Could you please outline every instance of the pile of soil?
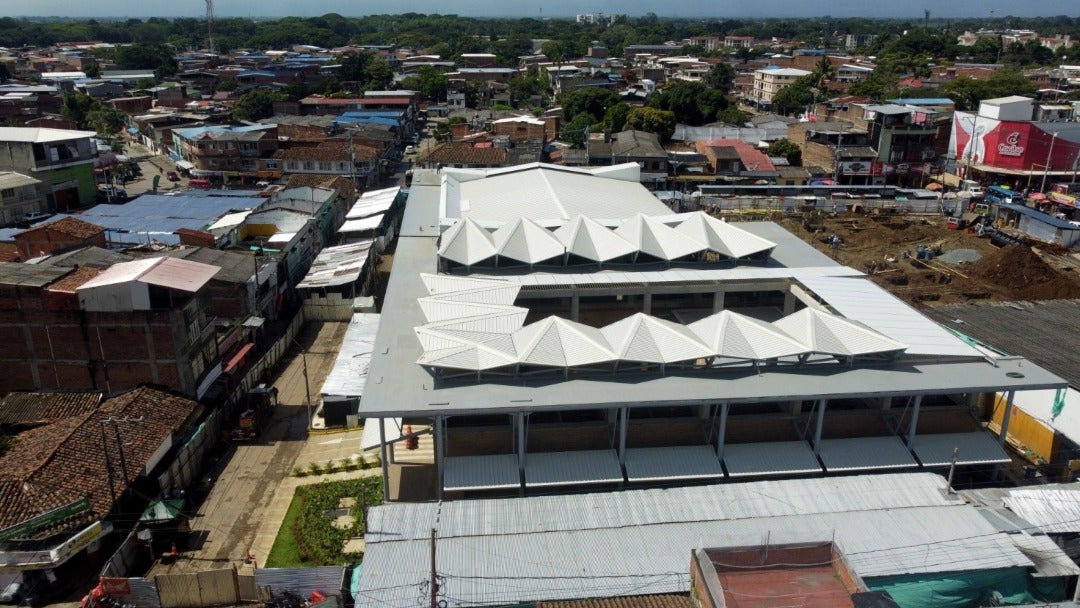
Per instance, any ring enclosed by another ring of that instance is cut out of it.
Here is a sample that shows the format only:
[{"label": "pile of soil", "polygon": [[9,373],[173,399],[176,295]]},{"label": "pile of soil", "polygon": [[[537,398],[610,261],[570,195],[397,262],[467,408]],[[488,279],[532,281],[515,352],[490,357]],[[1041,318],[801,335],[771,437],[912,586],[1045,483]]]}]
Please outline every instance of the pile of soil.
[{"label": "pile of soil", "polygon": [[1007,299],[1039,300],[1080,298],[1080,282],[1050,267],[1029,248],[1024,246],[1009,246],[996,251],[969,267],[969,274],[997,287]]}]

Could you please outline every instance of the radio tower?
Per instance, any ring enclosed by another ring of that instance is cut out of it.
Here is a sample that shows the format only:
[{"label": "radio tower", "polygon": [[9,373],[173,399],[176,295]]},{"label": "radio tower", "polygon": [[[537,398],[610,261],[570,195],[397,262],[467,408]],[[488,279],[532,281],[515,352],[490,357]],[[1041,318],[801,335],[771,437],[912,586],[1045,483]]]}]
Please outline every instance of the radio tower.
[{"label": "radio tower", "polygon": [[205,0],[206,8],[206,16],[208,31],[208,49],[210,53],[214,53],[214,15],[213,0]]}]

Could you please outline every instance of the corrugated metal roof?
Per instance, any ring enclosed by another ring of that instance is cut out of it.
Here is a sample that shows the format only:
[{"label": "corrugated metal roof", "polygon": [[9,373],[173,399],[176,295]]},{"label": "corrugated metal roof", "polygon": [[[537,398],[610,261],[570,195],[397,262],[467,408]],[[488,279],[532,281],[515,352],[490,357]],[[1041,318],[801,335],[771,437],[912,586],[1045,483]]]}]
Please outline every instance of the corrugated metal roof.
[{"label": "corrugated metal roof", "polygon": [[749,444],[732,444],[724,446],[723,463],[729,477],[768,476],[785,476],[806,473],[820,473],[822,468],[808,443],[804,441],[788,441],[784,442],[771,442],[765,445],[759,443]]},{"label": "corrugated metal roof", "polygon": [[675,226],[674,230],[686,235],[695,240],[706,243],[711,250],[731,258],[739,258],[771,250],[777,245],[749,232],[712,217],[702,211],[689,214],[682,214],[688,216]]},{"label": "corrugated metal roof", "polygon": [[592,261],[603,262],[633,253],[637,247],[606,227],[592,219],[582,215],[578,215],[569,222],[556,230],[555,234],[571,253]]},{"label": "corrugated metal roof", "polygon": [[355,313],[351,318],[333,367],[323,383],[320,393],[327,396],[361,397],[363,394],[381,315],[373,313]]},{"label": "corrugated metal roof", "polygon": [[[634,284],[657,285],[661,284],[714,282],[719,286],[725,282],[762,279],[785,279],[794,278],[802,282],[805,277],[824,276],[864,276],[863,272],[847,267],[786,268],[747,266],[743,267],[716,269],[673,268],[660,270],[638,271],[606,270],[589,273],[558,273],[536,272],[514,275],[486,275],[482,273],[472,273],[470,277],[479,278],[500,279],[525,285],[548,287],[570,287],[582,285],[621,284]],[[581,252],[568,243],[571,252],[595,261],[599,261]],[[618,255],[625,255],[634,251],[633,245],[626,244],[631,248]],[[555,232],[559,235],[564,227]],[[613,232],[599,226],[610,234]]]},{"label": "corrugated metal roof", "polygon": [[482,490],[516,488],[521,486],[517,456],[513,454],[499,454],[495,455],[447,457],[445,461],[443,488],[448,491],[461,490]]},{"label": "corrugated metal roof", "polygon": [[861,322],[879,332],[907,345],[906,353],[959,356],[982,356],[977,350],[877,285],[867,280],[854,280],[838,277],[804,275],[799,277],[800,282],[822,298],[834,309],[846,317]]},{"label": "corrugated metal roof", "polygon": [[707,346],[687,326],[639,313],[630,316],[602,328],[602,334],[620,360],[635,362],[670,363],[711,357],[714,353],[711,348]]},{"label": "corrugated metal roof", "polygon": [[512,313],[521,315],[523,320],[528,312],[527,308],[512,306],[445,300],[437,296],[431,296],[417,299],[421,309],[429,322],[433,322],[481,316],[496,313]]},{"label": "corrugated metal roof", "polygon": [[512,336],[520,361],[525,364],[564,367],[592,364],[615,361],[617,357],[600,329],[552,316],[516,330]]},{"label": "corrugated metal roof", "polygon": [[566,248],[551,232],[526,218],[520,218],[514,222],[505,224],[494,232],[493,237],[499,256],[524,263],[531,264],[542,262],[565,254]]},{"label": "corrugated metal roof", "polygon": [[696,240],[693,236],[686,233],[681,233],[653,218],[642,214],[638,215],[627,220],[615,230],[615,234],[634,245],[639,251],[663,260],[673,260],[701,252],[708,249],[708,243]]},{"label": "corrugated metal roof", "polygon": [[823,439],[818,449],[818,454],[827,472],[859,471],[911,468],[919,466],[905,444],[896,435],[886,437],[868,437],[833,439]]},{"label": "corrugated metal roof", "polygon": [[356,199],[355,203],[346,214],[346,219],[357,219],[387,212],[390,208],[398,195],[400,188],[393,188],[370,192],[365,193]]},{"label": "corrugated metal roof", "polygon": [[701,445],[697,446],[677,446],[650,448],[628,448],[625,453],[625,465],[627,480],[631,482],[724,478],[724,473],[714,450],[711,446]]},{"label": "corrugated metal roof", "polygon": [[1007,507],[1046,533],[1060,534],[1067,533],[1080,533],[1080,484],[1073,483],[1040,488],[1011,489],[1003,501]]},{"label": "corrugated metal roof", "polygon": [[216,274],[220,271],[219,267],[187,260],[167,257],[158,257],[117,263],[83,284],[77,289],[82,290],[134,281],[193,293],[199,290]]},{"label": "corrugated metal roof", "polygon": [[949,466],[955,448],[959,449],[957,464],[965,465],[978,464],[1002,464],[1009,463],[1010,459],[995,437],[984,431],[968,433],[917,434],[910,447],[923,466],[934,467]]},{"label": "corrugated metal roof", "polygon": [[1053,539],[1046,535],[1010,534],[1009,537],[1017,548],[1034,563],[1035,570],[1034,577],[1063,577],[1080,575],[1080,568],[1057,544]]},{"label": "corrugated metal roof", "polygon": [[235,226],[242,225],[251,211],[243,211],[239,212],[225,214],[217,221],[207,227],[206,230],[211,231],[230,228]]},{"label": "corrugated metal roof", "polygon": [[[504,280],[454,276],[426,273],[418,273],[429,295],[435,296],[446,297],[450,294],[465,292],[475,293],[485,288],[490,288],[502,286],[517,286],[512,283]],[[484,303],[509,305],[513,303],[513,298],[509,301],[483,301]],[[514,300],[518,290],[514,290]]]},{"label": "corrugated metal roof", "polygon": [[381,213],[362,218],[346,220],[338,230],[339,233],[362,232],[371,231],[376,229],[382,224],[385,214]]},{"label": "corrugated metal roof", "polygon": [[303,280],[297,285],[297,289],[332,287],[355,282],[359,279],[370,258],[370,250],[373,244],[372,240],[367,240],[346,245],[325,248],[320,252]]},{"label": "corrugated metal roof", "polygon": [[[357,590],[358,603],[402,608],[415,606],[417,580],[424,580],[430,566],[430,529],[438,529],[437,569],[446,576],[444,592],[461,604],[509,604],[547,599],[595,597],[689,591],[686,557],[693,548],[703,546],[745,546],[835,540],[852,569],[862,577],[964,571],[1032,565],[1006,534],[997,532],[969,506],[944,492],[945,481],[938,474],[903,474],[761,482],[573,495],[386,505],[373,508],[369,513],[365,560]],[[633,532],[634,542],[627,544],[628,530]]]},{"label": "corrugated metal roof", "polygon": [[468,266],[495,256],[497,252],[494,242],[490,233],[470,218],[466,217],[453,225],[442,235],[438,252],[440,257]]},{"label": "corrugated metal roof", "polygon": [[813,308],[805,308],[775,321],[774,326],[806,345],[810,350],[821,353],[844,356],[854,356],[868,354],[897,352],[906,349],[905,345],[860,323]]},{"label": "corrugated metal roof", "polygon": [[565,452],[532,453],[526,454],[525,475],[526,487],[561,486],[565,485],[588,484],[619,483],[623,481],[622,470],[615,450],[585,450]]},{"label": "corrugated metal roof", "polygon": [[802,354],[809,352],[808,347],[770,324],[727,310],[723,310],[691,324],[687,327],[692,331],[719,356],[742,359],[763,360]]}]

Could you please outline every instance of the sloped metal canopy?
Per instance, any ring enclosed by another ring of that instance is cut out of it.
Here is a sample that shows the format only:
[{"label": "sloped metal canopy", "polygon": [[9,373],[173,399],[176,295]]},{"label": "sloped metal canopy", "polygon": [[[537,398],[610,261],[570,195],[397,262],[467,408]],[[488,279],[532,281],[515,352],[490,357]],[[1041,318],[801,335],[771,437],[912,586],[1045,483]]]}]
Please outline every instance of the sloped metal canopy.
[{"label": "sloped metal canopy", "polygon": [[481,304],[512,305],[516,300],[521,285],[506,281],[476,279],[446,275],[420,274],[428,291],[432,296],[444,301],[471,302]]},{"label": "sloped metal canopy", "polygon": [[525,218],[520,218],[513,223],[505,224],[494,232],[493,236],[498,255],[507,258],[528,264],[534,264],[564,255],[566,248],[552,232],[542,227],[533,221]]},{"label": "sloped metal canopy", "polygon": [[680,233],[654,218],[639,214],[625,222],[615,229],[615,234],[621,237],[636,247],[640,251],[663,260],[673,260],[697,253],[708,249],[708,245],[687,234]]},{"label": "sloped metal canopy", "polygon": [[771,324],[727,310],[725,310],[688,325],[688,328],[718,356],[759,361],[769,359],[803,354],[809,352],[809,348]]},{"label": "sloped metal canopy", "polygon": [[714,353],[690,329],[683,325],[649,316],[642,313],[637,313],[631,316],[604,327],[601,331],[619,359],[627,361],[655,363],[670,363],[710,357]]},{"label": "sloped metal canopy", "polygon": [[540,321],[521,328],[513,334],[513,342],[523,364],[567,367],[615,361],[617,358],[600,329],[567,320],[560,317],[548,317]]},{"label": "sloped metal canopy", "polygon": [[600,262],[607,261],[636,252],[637,247],[598,222],[587,217],[578,215],[565,225],[556,230],[554,234],[565,246],[569,252],[589,260]]},{"label": "sloped metal canopy", "polygon": [[422,365],[444,368],[481,371],[517,364],[517,356],[513,353],[509,353],[487,344],[474,343],[462,346],[423,352],[417,362]]},{"label": "sloped metal canopy", "polygon": [[806,308],[774,322],[774,326],[806,345],[814,352],[840,356],[852,356],[903,351],[906,346],[858,322],[812,308]]},{"label": "sloped metal canopy", "polygon": [[468,266],[475,264],[495,256],[497,252],[491,234],[469,217],[465,217],[453,225],[442,235],[438,252],[440,257]]},{"label": "sloped metal canopy", "polygon": [[706,243],[710,250],[731,258],[741,258],[774,249],[776,244],[711,216],[704,212],[689,213],[673,230],[699,242]]},{"label": "sloped metal canopy", "polygon": [[431,322],[468,317],[475,317],[489,314],[516,311],[523,315],[528,313],[528,309],[520,307],[494,304],[486,304],[445,300],[439,297],[424,297],[417,300],[426,319]]}]

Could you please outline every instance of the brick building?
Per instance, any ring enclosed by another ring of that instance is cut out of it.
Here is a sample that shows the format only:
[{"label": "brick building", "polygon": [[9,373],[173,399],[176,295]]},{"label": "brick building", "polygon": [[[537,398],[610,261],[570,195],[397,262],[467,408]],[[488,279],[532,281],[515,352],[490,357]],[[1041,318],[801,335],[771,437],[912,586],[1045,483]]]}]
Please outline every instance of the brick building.
[{"label": "brick building", "polygon": [[105,228],[73,217],[66,217],[55,222],[44,224],[16,234],[14,238],[20,257],[26,259],[92,245],[103,248],[107,247]]},{"label": "brick building", "polygon": [[0,264],[0,367],[6,371],[0,379],[0,391],[48,389],[90,389],[113,393],[148,383],[160,385],[196,397],[202,380],[219,360],[210,296],[206,288],[211,278],[220,271],[217,267],[181,259],[155,258],[115,264],[106,270],[89,267],[69,268],[11,263]]}]

